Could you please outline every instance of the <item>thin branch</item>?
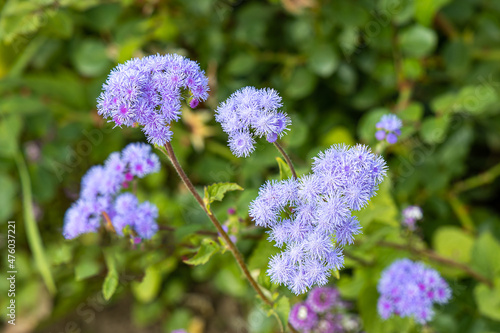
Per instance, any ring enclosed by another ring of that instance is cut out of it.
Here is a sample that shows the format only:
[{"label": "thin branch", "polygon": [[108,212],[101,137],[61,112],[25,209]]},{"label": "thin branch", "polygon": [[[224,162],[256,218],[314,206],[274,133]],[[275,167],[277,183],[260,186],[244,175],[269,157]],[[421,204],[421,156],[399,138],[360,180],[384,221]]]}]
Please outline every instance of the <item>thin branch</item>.
[{"label": "thin branch", "polygon": [[450,192],[448,196],[448,200],[454,212],[457,216],[460,222],[465,229],[470,232],[474,232],[475,227],[474,224],[473,220],[472,220],[468,211],[464,204],[454,193]]},{"label": "thin branch", "polygon": [[453,187],[452,191],[457,194],[466,191],[485,185],[492,183],[496,178],[500,176],[500,163],[494,166],[486,171],[474,176],[459,182]]},{"label": "thin branch", "polygon": [[456,29],[450,21],[444,15],[439,12],[437,12],[434,18],[434,24],[448,36],[451,40],[456,40],[459,36],[459,34]]},{"label": "thin branch", "polygon": [[[246,265],[240,252],[222,227],[220,223],[214,215],[207,208],[203,200],[196,190],[194,186],[184,171],[176,157],[173,148],[168,141],[165,145],[165,150],[159,149],[163,152],[166,153],[179,176],[199,204],[205,212],[213,224],[228,246],[229,249],[233,255],[248,281],[259,296],[266,304],[272,308],[274,304],[263,292],[257,283],[251,275]],[[297,331],[288,323],[288,327],[292,332],[297,333]]]},{"label": "thin branch", "polygon": [[275,141],[274,144],[275,146],[279,151],[285,159],[291,171],[294,178],[296,179],[298,178],[292,162],[289,156],[288,155],[277,141]]},{"label": "thin branch", "polygon": [[479,281],[484,283],[493,289],[493,282],[488,278],[477,272],[468,266],[464,264],[441,256],[431,250],[410,248],[406,245],[389,242],[385,241],[381,241],[377,243],[379,245],[405,251],[408,251],[414,254],[422,255],[433,261],[452,267],[459,269],[465,272],[472,277]]},{"label": "thin branch", "polygon": [[[198,230],[193,232],[200,235],[215,237],[215,238],[219,236],[220,235],[216,232],[215,232],[208,230]],[[170,232],[175,232],[176,230],[176,228],[166,225],[160,225],[158,230],[162,230]]]}]

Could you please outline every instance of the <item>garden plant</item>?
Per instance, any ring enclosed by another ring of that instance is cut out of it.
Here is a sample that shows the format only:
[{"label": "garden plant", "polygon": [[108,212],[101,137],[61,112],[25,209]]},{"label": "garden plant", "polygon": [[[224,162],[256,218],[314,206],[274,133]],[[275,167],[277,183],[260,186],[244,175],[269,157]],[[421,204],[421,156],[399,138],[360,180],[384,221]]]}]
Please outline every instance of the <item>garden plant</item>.
[{"label": "garden plant", "polygon": [[8,332],[165,332],[169,333],[274,332],[334,333],[339,332],[462,332],[485,333],[500,332],[500,223],[497,200],[500,183],[500,3],[491,0],[263,1],[202,0],[176,1],[32,1],[6,0],[0,11],[0,218],[2,331]]}]

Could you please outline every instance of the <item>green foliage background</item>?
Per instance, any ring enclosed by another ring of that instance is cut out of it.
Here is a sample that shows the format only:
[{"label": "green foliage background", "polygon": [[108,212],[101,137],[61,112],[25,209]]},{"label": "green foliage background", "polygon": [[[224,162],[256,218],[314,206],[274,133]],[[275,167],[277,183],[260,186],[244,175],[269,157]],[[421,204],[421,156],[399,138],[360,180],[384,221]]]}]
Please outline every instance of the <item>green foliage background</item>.
[{"label": "green foliage background", "polygon": [[[277,314],[285,319],[290,305],[301,299],[271,284],[264,274],[268,256],[275,250],[249,220],[246,208],[265,179],[280,177],[274,147],[261,141],[256,152],[247,159],[234,159],[226,146],[226,136],[213,119],[213,109],[235,90],[248,85],[277,89],[294,124],[283,142],[300,173],[308,173],[313,155],[333,144],[362,142],[375,148],[374,125],[382,114],[393,111],[405,121],[400,143],[385,149],[391,175],[369,206],[358,214],[365,233],[347,251],[346,268],[332,281],[360,315],[367,332],[500,332],[500,225],[498,199],[500,167],[500,2],[493,0],[427,0],[247,1],[213,0],[145,1],[3,0],[0,19],[0,218],[2,274],[7,270],[7,220],[16,220],[17,320],[28,331],[100,332],[118,327],[125,331],[168,331],[182,327],[197,332],[235,332],[242,328],[252,332],[279,332],[277,320],[268,317],[228,252],[224,253],[211,224],[181,184],[165,158],[162,171],[139,184],[138,197],[156,203],[160,210],[160,224],[168,227],[158,237],[137,249],[105,232],[66,242],[61,235],[64,212],[77,197],[81,177],[92,165],[102,163],[111,152],[120,150],[129,142],[146,140],[138,129],[114,129],[96,114],[96,99],[110,69],[132,57],[176,52],[199,62],[211,80],[211,98],[192,113],[185,109],[182,121],[175,125],[173,147],[201,194],[203,186],[218,182],[236,182],[245,190],[228,193],[222,202],[212,202],[212,209],[238,238],[238,245],[261,284],[273,293],[280,291]],[[440,271],[447,279],[454,292],[450,304],[436,308],[436,317],[425,329],[408,320],[381,321],[376,312],[376,283],[383,268],[400,256],[423,260]],[[400,228],[400,210],[411,203],[422,206],[425,217],[416,233],[409,234]],[[0,309],[5,309],[8,303],[6,278],[0,279]],[[120,309],[120,319],[105,327],[103,321],[113,309]],[[194,263],[204,265],[190,266],[183,262],[194,255],[200,245],[204,247]],[[226,214],[229,207],[236,208],[236,217]]]}]

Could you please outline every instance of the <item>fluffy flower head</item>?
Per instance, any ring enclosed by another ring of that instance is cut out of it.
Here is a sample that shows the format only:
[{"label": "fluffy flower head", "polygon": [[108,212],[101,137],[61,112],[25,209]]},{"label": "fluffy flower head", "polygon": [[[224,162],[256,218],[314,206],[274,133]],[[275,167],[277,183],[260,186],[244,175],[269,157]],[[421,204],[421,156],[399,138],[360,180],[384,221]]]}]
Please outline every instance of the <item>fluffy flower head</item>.
[{"label": "fluffy flower head", "polygon": [[132,126],[136,124],[141,124],[148,140],[151,144],[163,145],[171,140],[172,133],[169,126],[172,121],[177,121],[180,116],[181,102],[183,98],[182,91],[189,91],[190,107],[196,107],[200,101],[208,99],[208,80],[196,62],[176,54],[161,55],[157,54],[141,58],[135,58],[117,66],[110,74],[103,86],[103,91],[98,99],[98,113],[107,118],[111,118],[117,126]]},{"label": "fluffy flower head", "polygon": [[238,157],[242,156],[247,157],[254,149],[255,137],[266,137],[267,141],[273,142],[286,133],[291,122],[289,117],[285,113],[278,111],[282,105],[281,98],[275,90],[271,89],[257,89],[253,87],[245,87],[232,94],[227,100],[220,104],[216,111],[215,119],[221,124],[223,129],[229,136],[229,146],[234,155]]},{"label": "fluffy flower head", "polygon": [[67,210],[64,220],[63,234],[65,238],[71,239],[85,233],[96,232],[103,222],[110,223],[118,235],[123,235],[123,229],[127,226],[134,229],[137,234],[143,239],[150,239],[158,229],[156,222],[158,215],[157,207],[148,202],[139,203],[137,197],[129,192],[122,192],[135,177],[141,178],[151,173],[158,172],[160,167],[158,157],[151,150],[151,146],[144,143],[131,143],[121,153],[115,152],[110,155],[103,166],[93,166],[82,179],[80,198]]},{"label": "fluffy flower head", "polygon": [[318,155],[314,160],[312,173],[299,178],[280,181],[268,181],[261,188],[258,196],[251,204],[249,213],[256,225],[270,228],[269,239],[282,249],[282,253],[272,258],[270,262],[268,272],[273,282],[287,285],[296,294],[304,293],[314,285],[323,285],[327,283],[332,269],[340,269],[343,265],[342,247],[352,243],[355,235],[362,231],[358,221],[351,213],[364,207],[375,193],[386,172],[386,165],[383,159],[371,153],[367,147],[360,145],[349,147],[342,145],[336,145]]},{"label": "fluffy flower head", "polygon": [[402,259],[394,262],[387,268],[383,271],[377,287],[380,294],[377,307],[379,314],[384,320],[394,314],[403,317],[414,317],[416,321],[423,324],[432,319],[434,313],[432,307],[434,303],[444,304],[448,302],[451,297],[451,291],[445,280],[440,276],[438,272],[418,262],[413,262],[408,259]]}]

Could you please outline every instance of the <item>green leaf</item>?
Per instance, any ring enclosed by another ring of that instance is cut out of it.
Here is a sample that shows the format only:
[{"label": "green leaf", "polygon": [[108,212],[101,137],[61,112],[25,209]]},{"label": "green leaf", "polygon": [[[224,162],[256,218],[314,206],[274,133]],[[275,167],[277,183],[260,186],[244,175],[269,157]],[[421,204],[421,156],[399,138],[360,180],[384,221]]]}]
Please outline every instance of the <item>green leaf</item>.
[{"label": "green leaf", "polygon": [[79,42],[74,50],[72,54],[72,59],[75,66],[80,73],[85,76],[93,77],[104,74],[109,70],[111,63],[106,54],[106,45],[100,40],[88,39]]},{"label": "green leaf", "polygon": [[159,269],[156,265],[151,265],[146,269],[144,279],[140,282],[132,281],[131,288],[132,292],[137,300],[143,303],[148,303],[155,299],[158,294],[160,290],[162,279],[161,273]]},{"label": "green leaf", "polygon": [[425,27],[420,25],[413,25],[408,28],[404,29],[400,34],[400,44],[402,52],[407,56],[420,58],[428,55],[433,51],[437,44],[437,36],[434,30]]},{"label": "green leaf", "polygon": [[286,327],[288,322],[289,313],[291,308],[289,299],[287,297],[283,296],[274,304],[274,310],[282,324],[282,327]]},{"label": "green leaf", "polygon": [[231,59],[227,65],[227,70],[231,75],[238,76],[248,75],[253,71],[257,64],[255,56],[247,52],[243,52],[238,54],[231,58]]},{"label": "green leaf", "polygon": [[16,38],[19,39],[36,31],[48,21],[54,15],[55,10],[43,6],[36,1],[7,1],[2,11],[2,20],[0,20],[0,39],[10,43],[14,42]]},{"label": "green leaf", "polygon": [[421,63],[418,59],[410,58],[405,58],[402,62],[402,69],[404,77],[410,80],[416,80],[418,79],[425,73],[423,67]]},{"label": "green leaf", "polygon": [[445,226],[438,229],[435,233],[433,239],[433,246],[437,253],[447,258],[449,258],[462,263],[466,263],[470,262],[471,256],[471,252],[474,242],[473,237],[466,233],[460,228],[453,226]]},{"label": "green leaf", "polygon": [[500,276],[500,244],[490,232],[483,232],[480,237],[475,240],[474,245],[472,251],[472,267],[476,269],[483,274],[489,278],[493,278],[496,276]]},{"label": "green leaf", "polygon": [[45,251],[40,231],[36,222],[33,207],[32,191],[31,186],[31,181],[24,157],[20,151],[15,154],[15,158],[18,170],[22,188],[22,197],[24,209],[24,220],[25,230],[29,246],[35,260],[38,269],[47,288],[51,294],[55,294],[57,290],[48,260]]},{"label": "green leaf", "polygon": [[487,111],[491,108],[494,108],[496,112],[499,99],[499,96],[496,90],[491,85],[486,84],[484,85],[471,85],[462,87],[458,93],[455,103],[456,106],[454,111],[463,111],[468,112],[472,114],[479,114],[483,113]]},{"label": "green leaf", "polygon": [[21,114],[31,114],[46,111],[47,107],[43,104],[39,97],[31,96],[7,96],[3,97],[0,101],[0,115],[13,115],[18,116]]},{"label": "green leaf", "polygon": [[420,135],[422,139],[425,143],[431,144],[435,144],[440,143],[444,140],[449,124],[449,117],[438,117],[440,118],[432,117],[426,117],[422,123],[420,131]]},{"label": "green leaf", "polygon": [[496,278],[494,282],[494,287],[493,289],[482,283],[478,284],[474,289],[474,296],[479,309],[479,312],[488,317],[494,320],[500,320],[500,278]]},{"label": "green leaf", "polygon": [[452,0],[419,0],[415,2],[415,17],[417,21],[421,24],[426,26],[430,26],[435,15],[438,10],[451,1]]},{"label": "green leaf", "polygon": [[0,115],[0,156],[13,157],[18,150],[18,143],[23,124],[22,123],[22,118],[17,115],[14,114],[5,116]]},{"label": "green leaf", "polygon": [[73,25],[75,20],[71,17],[67,11],[63,10],[58,10],[51,17],[47,22],[46,26],[42,30],[44,34],[58,38],[65,39],[73,35]]},{"label": "green leaf", "polygon": [[106,277],[103,283],[102,290],[103,296],[105,300],[108,300],[112,297],[116,290],[118,285],[119,279],[118,273],[116,267],[116,261],[112,252],[105,252],[105,258],[108,270]]},{"label": "green leaf", "polygon": [[75,280],[80,281],[96,275],[100,272],[100,267],[99,263],[92,259],[86,259],[84,260],[79,262],[75,267]]},{"label": "green leaf", "polygon": [[288,179],[292,177],[292,173],[290,168],[286,162],[282,159],[280,157],[276,157],[276,160],[278,164],[280,172],[280,180],[283,180]]},{"label": "green leaf", "polygon": [[196,255],[189,259],[184,261],[186,264],[195,265],[202,265],[206,263],[216,253],[221,250],[220,245],[212,239],[205,238],[202,242],[200,247]]},{"label": "green leaf", "polygon": [[2,189],[0,192],[0,201],[2,204],[2,208],[0,211],[0,220],[5,221],[11,217],[15,208],[14,203],[17,196],[17,185],[15,181],[7,175],[3,174],[0,174],[0,188]]},{"label": "green leaf", "polygon": [[420,120],[424,112],[423,107],[420,103],[413,102],[408,105],[406,109],[402,110],[398,115],[403,121],[410,121],[415,122]]},{"label": "green leaf", "polygon": [[313,75],[310,71],[303,67],[297,67],[294,71],[291,77],[285,90],[286,95],[293,99],[301,99],[311,94],[315,87],[317,83],[317,76]]},{"label": "green leaf", "polygon": [[339,58],[335,50],[330,43],[322,43],[312,47],[311,50],[308,62],[309,67],[313,72],[322,77],[328,77],[332,75],[337,68],[339,64]]},{"label": "green leaf", "polygon": [[52,265],[61,265],[70,263],[73,258],[72,249],[72,244],[64,242],[62,243],[55,243],[51,245],[51,246],[47,248],[47,255],[50,259]]},{"label": "green leaf", "polygon": [[322,137],[321,141],[322,145],[326,146],[330,146],[334,144],[339,144],[343,143],[348,145],[352,145],[356,143],[351,133],[346,127],[342,126],[336,126]]},{"label": "green leaf", "polygon": [[227,264],[227,263],[219,268],[215,276],[214,282],[217,288],[221,291],[227,294],[237,297],[242,297],[247,294],[249,286],[246,280],[242,278],[240,269],[236,263],[232,260],[231,264]]},{"label": "green leaf", "polygon": [[228,183],[216,183],[205,187],[204,196],[204,201],[207,208],[210,212],[210,204],[215,201],[220,201],[223,199],[226,192],[238,190],[243,190],[243,188],[236,183],[232,183],[226,182]]},{"label": "green leaf", "polygon": [[124,8],[120,4],[114,3],[105,3],[94,7],[88,10],[84,13],[85,17],[85,21],[87,25],[88,25],[97,31],[104,31],[108,30],[112,28],[116,25],[117,20],[122,12]]}]

